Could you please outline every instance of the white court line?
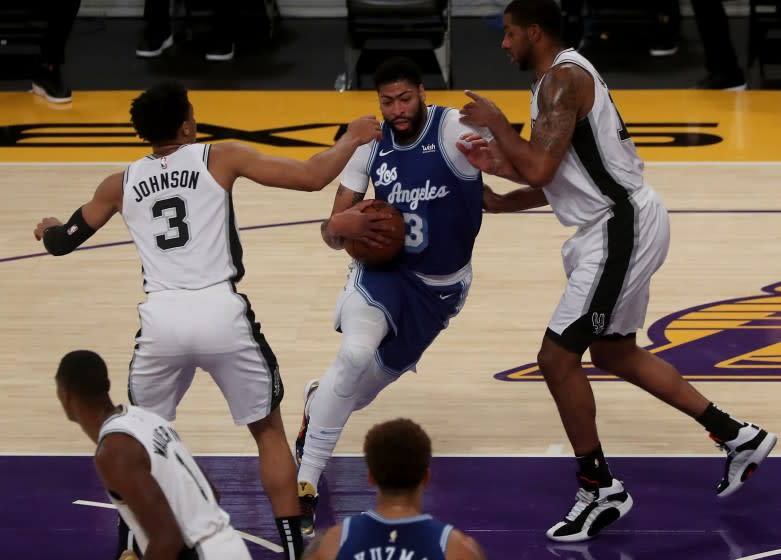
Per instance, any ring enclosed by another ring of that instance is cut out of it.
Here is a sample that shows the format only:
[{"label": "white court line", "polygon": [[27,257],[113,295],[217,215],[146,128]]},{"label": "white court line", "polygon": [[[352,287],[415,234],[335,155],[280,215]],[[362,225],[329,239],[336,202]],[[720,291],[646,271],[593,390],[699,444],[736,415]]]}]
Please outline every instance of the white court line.
[{"label": "white court line", "polygon": [[759,553],[752,555],[738,558],[735,560],[758,560],[758,559],[781,555],[781,549],[776,549],[770,551]]},{"label": "white court line", "polygon": [[[710,166],[751,166],[774,167],[781,166],[781,161],[772,161],[644,161],[646,166],[701,166],[705,167]],[[6,167],[33,166],[37,167],[48,166],[83,166],[88,167],[111,166],[127,167],[131,160],[119,162],[105,162],[95,161],[75,162],[71,161],[63,162],[57,162],[49,161],[43,162],[27,161],[0,161],[0,167]]]},{"label": "white court line", "polygon": [[[261,546],[276,553],[280,553],[283,552],[283,548],[269,541],[245,532],[236,530],[237,534],[245,540]],[[109,509],[116,509],[115,504],[83,500],[77,500],[72,503],[75,505],[81,505]]]},{"label": "white court line", "polygon": [[109,503],[98,502],[86,500],[77,500],[72,503],[75,505],[81,505],[101,508],[110,509],[116,509],[116,505]]}]

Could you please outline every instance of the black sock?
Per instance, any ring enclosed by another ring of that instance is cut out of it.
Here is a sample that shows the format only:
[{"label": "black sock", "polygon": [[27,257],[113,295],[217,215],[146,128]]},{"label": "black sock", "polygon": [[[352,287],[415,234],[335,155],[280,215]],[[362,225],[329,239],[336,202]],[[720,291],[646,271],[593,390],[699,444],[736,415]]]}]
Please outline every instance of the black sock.
[{"label": "black sock", "polygon": [[301,532],[301,515],[289,517],[281,517],[275,519],[282,543],[286,560],[295,560],[300,559],[303,554],[303,538]]},{"label": "black sock", "polygon": [[611,486],[613,478],[604,455],[600,444],[595,450],[583,456],[576,457],[579,469],[578,476],[580,485],[584,488],[592,490],[598,487]]},{"label": "black sock", "polygon": [[729,441],[737,437],[738,432],[744,424],[736,420],[726,413],[717,407],[711,402],[706,409],[696,420],[708,431],[716,438],[722,442]]}]

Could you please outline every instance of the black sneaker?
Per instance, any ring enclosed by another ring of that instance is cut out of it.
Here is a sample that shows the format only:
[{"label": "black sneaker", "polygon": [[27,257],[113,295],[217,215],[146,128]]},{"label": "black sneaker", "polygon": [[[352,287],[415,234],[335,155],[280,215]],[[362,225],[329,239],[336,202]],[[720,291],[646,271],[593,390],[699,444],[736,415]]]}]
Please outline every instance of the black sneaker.
[{"label": "black sneaker", "polygon": [[221,62],[233,60],[235,51],[235,44],[232,42],[215,41],[210,47],[205,54],[206,61],[219,61]]},{"label": "black sneaker", "polygon": [[726,90],[731,91],[743,91],[747,89],[747,82],[741,70],[738,74],[728,76],[717,74],[709,74],[697,82],[696,89]]},{"label": "black sneaker", "polygon": [[304,390],[304,399],[305,403],[303,416],[299,432],[295,442],[295,457],[297,465],[300,466],[304,452],[304,448],[309,421],[309,410],[312,397],[319,386],[319,379],[313,379],[308,382]]},{"label": "black sneaker", "polygon": [[550,528],[545,534],[551,540],[562,542],[574,542],[586,540],[594,537],[603,529],[625,515],[633,507],[633,501],[630,494],[625,490],[621,481],[614,478],[610,487],[600,487],[592,490],[581,487],[576,494],[576,502],[564,519]]},{"label": "black sneaker", "polygon": [[315,513],[318,500],[318,496],[316,488],[310,483],[306,481],[298,481],[298,491],[299,503],[301,511],[301,532],[304,537],[314,537],[314,533]]},{"label": "black sneaker", "polygon": [[37,95],[44,97],[47,101],[54,103],[67,103],[72,101],[72,91],[64,84],[59,66],[54,66],[52,70],[47,67],[42,66],[37,75],[32,82],[32,92]]},{"label": "black sneaker", "polygon": [[711,434],[710,438],[715,441],[718,447],[728,452],[724,476],[717,486],[717,497],[726,497],[737,491],[751,476],[761,463],[769,454],[777,442],[777,436],[764,430],[753,424],[747,423],[738,432],[737,436],[732,440],[723,442]]},{"label": "black sneaker", "polygon": [[139,43],[135,52],[136,56],[144,58],[154,58],[159,56],[167,49],[173,45],[173,35],[170,33],[167,37],[157,38],[144,36],[140,43]]}]

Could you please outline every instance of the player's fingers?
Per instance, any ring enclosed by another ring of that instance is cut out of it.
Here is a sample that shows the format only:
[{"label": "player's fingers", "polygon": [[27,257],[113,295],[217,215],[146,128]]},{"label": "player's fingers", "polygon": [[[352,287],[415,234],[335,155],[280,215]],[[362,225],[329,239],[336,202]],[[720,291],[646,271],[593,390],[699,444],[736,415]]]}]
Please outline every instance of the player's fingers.
[{"label": "player's fingers", "polygon": [[465,95],[472,99],[476,101],[483,99],[480,95],[471,90],[466,89],[468,90],[464,90]]},{"label": "player's fingers", "polygon": [[362,211],[366,208],[372,205],[374,201],[372,200],[364,200],[355,204],[352,208],[353,209],[358,211]]}]

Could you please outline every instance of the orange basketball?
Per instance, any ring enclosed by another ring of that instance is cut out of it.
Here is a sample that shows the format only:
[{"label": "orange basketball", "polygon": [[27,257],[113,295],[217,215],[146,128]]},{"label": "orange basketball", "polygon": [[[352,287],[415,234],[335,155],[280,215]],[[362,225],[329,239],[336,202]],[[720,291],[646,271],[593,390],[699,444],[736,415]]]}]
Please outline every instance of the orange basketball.
[{"label": "orange basketball", "polygon": [[358,261],[366,265],[377,266],[387,264],[396,258],[403,251],[405,234],[405,224],[401,212],[393,206],[382,200],[374,200],[372,204],[363,209],[363,213],[391,213],[393,217],[389,220],[394,229],[384,234],[391,239],[391,243],[381,248],[374,248],[359,240],[347,239],[344,243],[344,247],[348,254]]}]

